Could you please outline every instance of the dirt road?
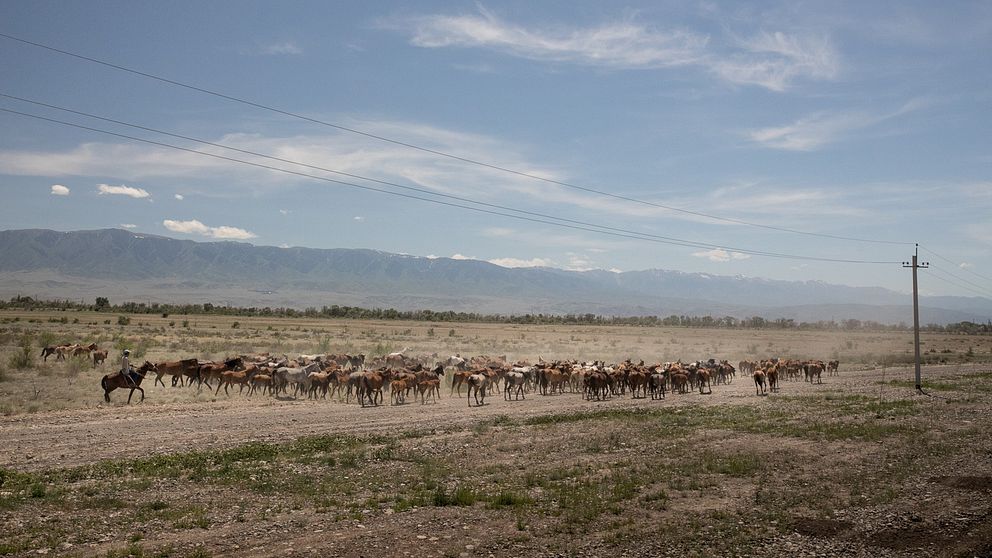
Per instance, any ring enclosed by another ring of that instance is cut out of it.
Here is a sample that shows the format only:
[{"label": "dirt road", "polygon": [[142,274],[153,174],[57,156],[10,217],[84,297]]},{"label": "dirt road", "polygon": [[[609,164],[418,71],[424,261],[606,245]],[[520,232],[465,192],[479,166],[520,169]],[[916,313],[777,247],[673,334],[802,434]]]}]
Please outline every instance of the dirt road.
[{"label": "dirt road", "polygon": [[[194,449],[204,450],[232,447],[251,441],[282,442],[313,434],[367,434],[439,429],[469,425],[484,419],[504,415],[518,418],[610,408],[649,408],[694,405],[769,405],[777,396],[839,391],[879,396],[881,370],[859,371],[842,371],[839,376],[823,377],[823,385],[784,381],[778,394],[757,398],[751,379],[738,377],[732,384],[714,386],[712,395],[669,395],[665,401],[619,397],[606,401],[586,401],[578,393],[553,396],[528,395],[525,401],[505,402],[501,394],[491,394],[483,407],[467,407],[465,396],[449,398],[445,387],[439,403],[368,407],[327,400],[278,400],[265,396],[245,397],[234,395],[203,403],[155,404],[156,394],[171,388],[150,387],[145,403],[127,406],[121,403],[125,398],[120,392],[114,393],[114,403],[100,408],[15,415],[0,418],[0,466],[25,471],[82,465],[107,459],[129,458]],[[989,368],[977,366],[927,367],[926,377]],[[889,368],[885,373],[886,380],[913,378],[910,368]],[[910,389],[884,386],[889,396],[905,396]]]}]

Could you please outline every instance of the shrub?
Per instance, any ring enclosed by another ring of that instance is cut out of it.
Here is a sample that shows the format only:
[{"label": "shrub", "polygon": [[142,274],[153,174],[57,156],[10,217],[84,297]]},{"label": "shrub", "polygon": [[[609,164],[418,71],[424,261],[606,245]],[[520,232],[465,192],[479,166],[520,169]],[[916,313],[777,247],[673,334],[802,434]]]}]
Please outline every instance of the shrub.
[{"label": "shrub", "polygon": [[30,368],[33,363],[34,349],[31,335],[27,333],[22,335],[19,345],[19,350],[12,355],[9,362],[10,367],[20,370]]},{"label": "shrub", "polygon": [[71,385],[74,379],[87,367],[89,360],[80,356],[76,356],[68,359],[64,372],[68,382]]},{"label": "shrub", "polygon": [[122,315],[118,317],[117,324],[121,326],[125,326],[129,325],[131,321],[130,317]]},{"label": "shrub", "polygon": [[45,348],[43,347],[54,345],[57,339],[57,337],[55,333],[51,331],[45,331],[41,333],[40,332],[37,343],[38,347]]}]

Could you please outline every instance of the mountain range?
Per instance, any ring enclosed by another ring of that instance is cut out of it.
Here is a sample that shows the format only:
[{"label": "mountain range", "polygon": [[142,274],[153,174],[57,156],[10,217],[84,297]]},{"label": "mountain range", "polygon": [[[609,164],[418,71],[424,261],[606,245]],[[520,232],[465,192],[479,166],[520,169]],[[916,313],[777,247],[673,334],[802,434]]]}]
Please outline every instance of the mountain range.
[{"label": "mountain range", "polygon": [[[571,271],[552,268],[506,268],[483,261],[420,257],[361,249],[280,248],[237,242],[196,242],[116,229],[66,232],[33,229],[0,231],[0,295],[89,300],[102,295],[117,303],[126,301],[210,303],[239,306],[303,307],[333,305],[379,308],[448,310],[494,314],[594,314],[610,316],[675,315],[783,318],[804,321],[859,319],[892,324],[912,322],[912,296],[878,287],[853,287],[814,281],[789,281],[692,273],[655,269],[629,272]],[[992,300],[985,297],[921,297],[921,323],[943,324],[962,321],[984,322],[992,318]]]}]

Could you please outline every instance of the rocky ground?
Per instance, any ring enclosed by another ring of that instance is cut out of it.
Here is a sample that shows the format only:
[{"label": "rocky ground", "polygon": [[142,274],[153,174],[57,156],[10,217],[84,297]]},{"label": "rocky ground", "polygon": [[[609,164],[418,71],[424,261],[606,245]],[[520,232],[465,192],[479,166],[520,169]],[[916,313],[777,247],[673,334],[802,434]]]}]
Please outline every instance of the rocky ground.
[{"label": "rocky ground", "polygon": [[973,365],[925,368],[930,397],[914,393],[910,369],[845,371],[819,385],[786,381],[779,392],[760,398],[747,378],[715,387],[712,395],[670,395],[663,401],[619,397],[597,403],[569,393],[510,402],[495,394],[481,407],[469,407],[464,397],[443,397],[438,404],[368,407],[336,402],[233,397],[198,403],[126,406],[120,394],[106,407],[0,417],[0,555],[201,556],[991,556],[992,551],[992,367]]}]

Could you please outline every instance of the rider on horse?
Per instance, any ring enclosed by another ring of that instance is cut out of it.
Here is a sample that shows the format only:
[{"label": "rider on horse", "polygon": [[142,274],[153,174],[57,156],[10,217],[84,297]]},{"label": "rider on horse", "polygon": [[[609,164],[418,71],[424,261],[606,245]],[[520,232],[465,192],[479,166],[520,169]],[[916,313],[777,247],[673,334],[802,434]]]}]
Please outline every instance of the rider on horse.
[{"label": "rider on horse", "polygon": [[130,350],[125,348],[121,361],[121,375],[133,385],[136,385],[136,374],[129,361]]}]

